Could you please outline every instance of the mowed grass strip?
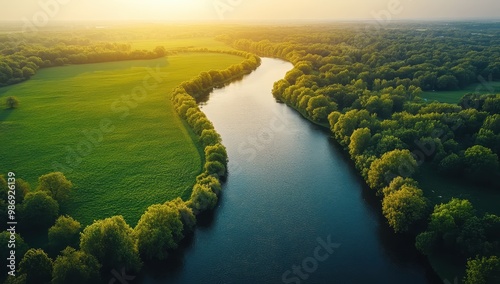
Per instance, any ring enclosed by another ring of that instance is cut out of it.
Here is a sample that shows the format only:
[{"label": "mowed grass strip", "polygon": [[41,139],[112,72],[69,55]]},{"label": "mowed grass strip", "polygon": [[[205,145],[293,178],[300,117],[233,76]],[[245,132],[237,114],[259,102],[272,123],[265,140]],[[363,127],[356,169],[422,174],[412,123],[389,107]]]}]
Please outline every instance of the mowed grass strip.
[{"label": "mowed grass strip", "polygon": [[[20,84],[0,89],[0,99],[3,103],[8,96],[18,97],[20,108],[13,110],[0,109],[0,173],[15,171],[17,177],[29,181],[34,189],[39,175],[53,171],[56,163],[67,169],[64,174],[76,185],[70,201],[64,208],[62,213],[71,215],[86,226],[96,220],[120,214],[133,226],[149,205],[163,202],[180,196],[188,198],[196,176],[201,172],[202,162],[199,146],[193,140],[193,135],[175,113],[170,98],[170,91],[180,83],[204,71],[215,69],[224,69],[233,64],[240,63],[243,59],[237,56],[205,53],[188,53],[155,60],[132,61],[79,65],[42,69],[32,79]],[[151,86],[159,84],[134,98],[133,92],[143,88],[144,78],[148,78],[147,83]]]}]

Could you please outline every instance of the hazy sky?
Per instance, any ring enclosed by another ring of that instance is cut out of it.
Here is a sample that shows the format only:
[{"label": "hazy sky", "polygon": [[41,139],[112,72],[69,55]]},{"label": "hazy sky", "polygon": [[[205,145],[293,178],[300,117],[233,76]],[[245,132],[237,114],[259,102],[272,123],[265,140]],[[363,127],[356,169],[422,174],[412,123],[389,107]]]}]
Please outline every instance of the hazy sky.
[{"label": "hazy sky", "polygon": [[305,19],[348,20],[353,19],[374,19],[378,16],[382,19],[451,19],[500,18],[500,0],[346,0],[0,0],[0,20],[19,20],[26,19],[43,22],[47,19],[66,20],[153,20],[157,21],[172,20],[282,20]]}]

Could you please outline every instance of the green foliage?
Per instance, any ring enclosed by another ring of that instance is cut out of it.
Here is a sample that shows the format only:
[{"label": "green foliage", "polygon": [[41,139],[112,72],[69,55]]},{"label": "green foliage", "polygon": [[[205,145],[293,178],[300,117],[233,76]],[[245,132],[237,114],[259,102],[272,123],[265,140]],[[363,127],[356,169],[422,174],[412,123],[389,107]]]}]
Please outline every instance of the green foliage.
[{"label": "green foliage", "polygon": [[19,105],[19,101],[16,97],[12,96],[10,96],[6,98],[6,105],[8,109],[14,109],[18,107]]},{"label": "green foliage", "polygon": [[379,192],[393,180],[396,176],[408,177],[412,176],[415,172],[417,168],[417,164],[411,153],[407,150],[393,150],[382,155],[382,157],[374,161],[371,165],[368,174],[368,185]]},{"label": "green foliage", "polygon": [[59,172],[53,172],[39,177],[37,190],[44,191],[48,193],[51,197],[59,203],[63,203],[69,199],[70,191],[73,186],[71,182],[67,180],[63,173]]},{"label": "green foliage", "polygon": [[489,257],[477,257],[474,259],[469,259],[467,262],[467,266],[466,275],[464,279],[464,284],[494,284],[500,282],[500,261],[499,257],[495,256]]},{"label": "green foliage", "polygon": [[209,210],[214,208],[216,204],[218,199],[216,194],[212,191],[210,187],[206,185],[195,184],[190,198],[187,204],[193,211],[196,215],[197,214],[203,211]]},{"label": "green foliage", "polygon": [[80,223],[69,216],[60,216],[56,221],[54,225],[48,230],[48,239],[50,248],[54,251],[58,252],[69,246],[74,248],[78,248],[81,227]]},{"label": "green foliage", "polygon": [[382,193],[383,191],[384,196],[386,196],[390,194],[400,190],[403,186],[409,187],[418,188],[418,182],[413,179],[409,178],[404,178],[400,176],[398,176],[393,179],[387,187],[383,188]]},{"label": "green foliage", "polygon": [[438,234],[432,231],[425,231],[416,236],[416,240],[415,245],[417,249],[425,255],[431,255],[434,251],[436,248],[438,241]]},{"label": "green foliage", "polygon": [[52,281],[53,284],[58,284],[73,283],[77,284],[94,283],[99,283],[100,279],[100,275],[99,273],[101,266],[95,257],[81,251],[77,251],[73,248],[69,247],[62,251],[61,255],[57,257],[53,264]]},{"label": "green foliage", "polygon": [[36,230],[45,229],[53,225],[56,219],[59,214],[59,206],[57,202],[44,191],[35,191],[27,194],[23,203],[19,211],[20,216],[22,223],[23,228],[30,230]]},{"label": "green foliage", "polygon": [[496,178],[499,174],[499,162],[497,154],[493,153],[490,149],[480,145],[476,145],[469,148],[465,151],[464,157],[465,167],[466,165],[465,171],[468,177],[479,183],[487,183]]},{"label": "green foliage", "polygon": [[168,251],[177,248],[177,244],[183,237],[183,225],[180,213],[175,206],[171,206],[168,204],[159,204],[150,206],[147,210],[141,217],[137,225],[134,230],[134,234],[137,241],[138,252],[146,259],[155,259],[164,260],[168,255]]},{"label": "green foliage", "polygon": [[142,265],[137,249],[136,240],[134,237],[133,230],[125,221],[122,216],[113,216],[113,217],[95,221],[94,223],[86,227],[81,235],[80,242],[80,247],[82,251],[93,256],[102,264],[105,269],[125,268],[134,271],[139,271]]},{"label": "green foliage", "polygon": [[362,154],[366,149],[370,145],[371,133],[370,129],[366,128],[357,128],[352,134],[350,138],[349,148],[349,152],[351,156],[354,156]]},{"label": "green foliage", "polygon": [[389,193],[384,198],[382,204],[382,210],[384,215],[395,232],[407,232],[411,225],[425,217],[427,202],[423,195],[422,190],[413,186],[403,185],[400,189]]},{"label": "green foliage", "polygon": [[437,205],[434,209],[434,211],[431,215],[430,219],[429,228],[433,231],[439,232],[445,234],[453,231],[456,227],[464,224],[466,220],[474,216],[474,209],[472,205],[468,200],[464,200],[453,198],[451,201],[445,204]]},{"label": "green foliage", "polygon": [[45,252],[41,249],[29,249],[24,255],[22,259],[19,263],[19,274],[26,274],[26,283],[49,283],[51,279],[53,265],[52,261]]},{"label": "green foliage", "polygon": [[[193,231],[196,224],[196,218],[191,208],[188,207],[186,202],[184,202],[181,198],[177,198],[175,199],[167,202],[164,204],[174,208],[179,211],[179,212],[183,226],[183,231],[186,233]],[[218,180],[214,178],[217,182],[218,184]]]}]

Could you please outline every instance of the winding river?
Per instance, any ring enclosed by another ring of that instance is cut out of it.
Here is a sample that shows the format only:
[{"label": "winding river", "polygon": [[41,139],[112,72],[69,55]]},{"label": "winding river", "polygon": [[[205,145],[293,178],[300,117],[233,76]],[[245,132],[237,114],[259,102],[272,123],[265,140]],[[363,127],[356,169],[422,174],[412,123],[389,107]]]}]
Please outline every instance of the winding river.
[{"label": "winding river", "polygon": [[286,105],[277,103],[271,93],[273,83],[282,78],[293,67],[290,63],[275,59],[263,58],[261,67],[242,80],[214,91],[202,108],[222,137],[229,156],[229,176],[217,209],[209,216],[204,216],[194,234],[170,260],[148,271],[140,280],[146,283],[437,283],[437,278],[424,260],[416,253],[411,240],[393,234],[381,216],[379,202],[364,185],[343,154],[332,142],[327,131],[312,124]]}]

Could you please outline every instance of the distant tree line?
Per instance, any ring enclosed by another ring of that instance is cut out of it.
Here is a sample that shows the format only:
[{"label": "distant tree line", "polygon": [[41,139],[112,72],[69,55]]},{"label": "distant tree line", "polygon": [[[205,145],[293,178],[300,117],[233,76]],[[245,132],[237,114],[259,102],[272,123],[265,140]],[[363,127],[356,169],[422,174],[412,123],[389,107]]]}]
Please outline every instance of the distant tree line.
[{"label": "distant tree line", "polygon": [[129,44],[93,41],[87,38],[77,38],[65,39],[62,35],[56,34],[51,37],[51,35],[28,35],[19,33],[21,34],[4,34],[0,35],[0,86],[5,86],[25,81],[35,74],[41,68],[72,64],[98,63],[103,62],[158,58],[167,55],[166,49],[160,45],[152,51],[144,50],[133,50]]},{"label": "distant tree line", "polygon": [[500,218],[494,214],[476,216],[471,204],[466,200],[453,199],[432,209],[417,181],[412,178],[422,164],[443,175],[496,189],[500,187],[499,147],[500,143],[500,95],[486,95],[470,94],[463,97],[458,105],[424,101],[419,96],[422,90],[452,90],[466,87],[481,77],[486,80],[500,80],[500,66],[497,58],[500,51],[500,28],[488,28],[489,35],[477,35],[473,27],[468,26],[457,28],[429,26],[425,32],[417,31],[414,26],[399,25],[394,28],[366,34],[355,28],[342,26],[323,26],[302,28],[286,28],[245,30],[219,36],[218,39],[236,48],[265,56],[277,57],[292,62],[295,67],[282,79],[274,84],[273,96],[298,110],[305,117],[316,123],[330,128],[334,138],[347,152],[366,183],[382,200],[382,212],[395,232],[407,232],[418,237],[415,246],[426,255],[443,252],[468,260],[466,283],[495,283],[498,279],[500,248]]}]

